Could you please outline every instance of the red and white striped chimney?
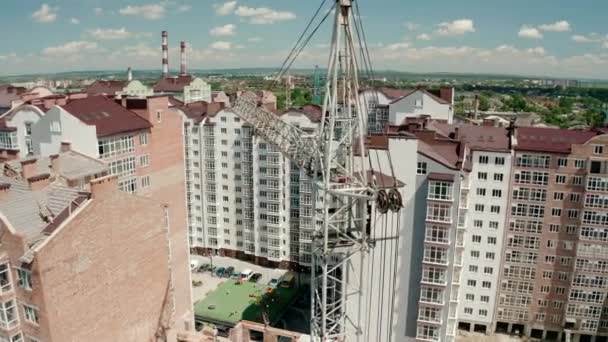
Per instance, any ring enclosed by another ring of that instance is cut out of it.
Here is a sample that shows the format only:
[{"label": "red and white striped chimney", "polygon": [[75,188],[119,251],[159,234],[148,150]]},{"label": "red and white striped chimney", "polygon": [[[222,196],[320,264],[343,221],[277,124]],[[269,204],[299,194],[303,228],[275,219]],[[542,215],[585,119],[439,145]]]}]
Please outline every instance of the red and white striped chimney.
[{"label": "red and white striped chimney", "polygon": [[187,75],[186,58],[186,43],[185,41],[181,41],[180,46],[180,63],[180,75],[183,76]]},{"label": "red and white striped chimney", "polygon": [[169,73],[168,54],[168,35],[167,31],[162,31],[162,75],[163,77],[167,77]]}]

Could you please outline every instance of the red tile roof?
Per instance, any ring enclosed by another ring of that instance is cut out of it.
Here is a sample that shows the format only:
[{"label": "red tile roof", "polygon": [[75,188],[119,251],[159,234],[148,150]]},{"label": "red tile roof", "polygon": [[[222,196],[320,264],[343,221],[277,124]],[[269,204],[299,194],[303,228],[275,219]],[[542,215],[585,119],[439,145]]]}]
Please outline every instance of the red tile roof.
[{"label": "red tile roof", "polygon": [[393,100],[399,99],[407,96],[416,91],[416,89],[401,89],[385,87],[383,87],[378,89],[379,92],[385,95],[388,99]]},{"label": "red tile roof", "polygon": [[87,87],[86,93],[91,94],[100,94],[115,95],[115,93],[122,90],[126,85],[128,81],[104,80],[97,80]]},{"label": "red tile roof", "polygon": [[556,153],[570,153],[572,144],[583,144],[599,133],[588,130],[582,131],[562,129],[531,127],[518,127],[515,132],[517,145],[513,147],[517,150]]},{"label": "red tile roof", "polygon": [[209,103],[202,101],[198,102],[190,103],[186,105],[175,106],[184,112],[186,116],[193,120],[197,123],[199,123],[205,118],[210,116],[214,116],[225,107],[224,103],[219,102]]},{"label": "red tile roof", "polygon": [[189,75],[184,76],[170,77],[164,77],[158,80],[156,84],[152,87],[155,92],[182,92],[185,86],[187,86],[193,81],[193,77]]},{"label": "red tile roof", "polygon": [[425,89],[413,89],[412,91],[407,94],[401,97],[395,99],[390,103],[395,103],[417,92],[418,91],[420,91],[426,94],[432,98],[437,102],[441,104],[451,104],[451,102],[449,102],[444,99],[439,97]]},{"label": "red tile roof", "polygon": [[[471,149],[488,151],[507,152],[510,148],[510,141],[508,129],[501,127],[485,126],[481,126],[469,124],[449,124],[442,122],[431,120],[428,124],[428,129],[434,130],[445,137],[458,140],[465,139],[468,145]],[[458,130],[458,136],[455,135]]]},{"label": "red tile roof", "polygon": [[97,129],[97,137],[103,137],[133,131],[147,129],[152,127],[149,121],[104,96],[99,95],[72,101],[61,107],[66,111],[88,125],[94,125]]},{"label": "red tile roof", "polygon": [[291,108],[277,113],[278,115],[282,115],[291,112],[298,112],[303,114],[308,117],[310,121],[317,123],[321,122],[322,116],[322,107],[317,105],[309,104],[310,105],[305,105],[299,108]]}]

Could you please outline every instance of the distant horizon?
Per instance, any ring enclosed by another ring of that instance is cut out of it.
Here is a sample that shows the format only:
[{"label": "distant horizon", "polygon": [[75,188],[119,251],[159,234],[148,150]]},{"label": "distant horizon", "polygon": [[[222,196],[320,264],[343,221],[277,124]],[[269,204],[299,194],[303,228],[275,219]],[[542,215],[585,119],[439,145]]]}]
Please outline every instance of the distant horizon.
[{"label": "distant horizon", "polygon": [[[481,78],[486,77],[512,79],[538,79],[561,80],[590,81],[588,82],[608,82],[608,78],[579,78],[545,75],[497,73],[454,72],[450,71],[417,72],[388,69],[378,69],[373,72],[383,74],[389,73],[418,76],[428,76],[432,77],[447,76],[458,76],[463,77],[472,76]],[[126,74],[126,70],[116,69],[85,69],[78,70],[51,72],[5,75],[0,75],[0,78],[22,78],[48,76],[52,76],[83,73],[82,74],[92,73]],[[188,73],[219,73],[233,71],[254,71],[258,70],[262,73],[273,73],[278,71],[278,67],[230,67],[225,68],[211,68],[207,69],[197,68],[190,69]],[[144,73],[162,73],[161,69],[148,68],[150,69],[133,69],[133,74]],[[315,68],[298,67],[290,69],[294,72],[313,72]],[[178,76],[180,69],[169,69],[171,76]],[[319,66],[320,70],[326,70],[326,68]],[[383,75],[378,77],[385,77]]]}]

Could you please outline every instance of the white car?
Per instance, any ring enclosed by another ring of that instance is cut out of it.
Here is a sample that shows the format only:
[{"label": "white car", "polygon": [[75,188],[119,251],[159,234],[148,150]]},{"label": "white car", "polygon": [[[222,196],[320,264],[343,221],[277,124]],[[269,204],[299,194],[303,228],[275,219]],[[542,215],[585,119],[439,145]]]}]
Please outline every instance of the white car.
[{"label": "white car", "polygon": [[194,271],[199,265],[199,261],[197,260],[192,260],[191,259],[190,264],[191,271]]}]

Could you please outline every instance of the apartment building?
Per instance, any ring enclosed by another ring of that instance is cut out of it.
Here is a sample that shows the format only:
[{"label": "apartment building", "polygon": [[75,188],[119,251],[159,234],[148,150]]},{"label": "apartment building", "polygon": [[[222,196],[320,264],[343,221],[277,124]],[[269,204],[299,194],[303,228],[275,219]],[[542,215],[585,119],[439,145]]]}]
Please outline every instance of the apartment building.
[{"label": "apartment building", "polygon": [[405,124],[405,119],[418,117],[422,115],[427,115],[436,120],[442,120],[448,123],[452,123],[453,119],[454,93],[454,88],[441,88],[437,90],[429,90],[421,88],[413,89],[400,89],[383,87],[378,89],[367,89],[360,92],[359,99],[362,108],[367,108],[368,112],[368,129],[370,133],[377,133],[384,132],[388,125],[399,126]]},{"label": "apartment building", "polygon": [[510,133],[506,128],[487,126],[478,126],[467,124],[452,125],[436,121],[429,121],[427,127],[444,137],[466,144],[468,152],[465,166],[468,185],[461,188],[460,196],[459,219],[465,230],[463,235],[458,236],[457,247],[463,248],[464,265],[461,275],[462,283],[460,287],[458,313],[458,326],[460,330],[488,333],[492,331],[493,316],[496,306],[496,293],[501,266],[501,253],[508,205],[511,164]]},{"label": "apartment building", "polygon": [[[189,293],[191,284],[178,280],[182,275],[174,265],[177,247],[170,239],[173,219],[169,205],[141,196],[135,196],[118,190],[115,175],[94,179],[85,188],[70,188],[63,185],[63,178],[69,176],[84,180],[107,171],[107,164],[71,151],[66,151],[47,158],[29,158],[11,163],[0,177],[0,226],[2,230],[0,259],[0,341],[141,341],[162,338],[167,341],[178,342],[177,336],[193,329],[192,319],[185,321],[179,310],[180,293]],[[80,175],[72,174],[79,169]]]},{"label": "apartment building", "polygon": [[[498,294],[498,304],[495,318],[497,331],[515,332],[538,338],[553,340],[561,339],[565,327],[572,325],[579,330],[574,336],[574,340],[582,340],[580,332],[588,332],[591,336],[599,327],[598,307],[593,308],[594,298],[586,303],[585,291],[580,290],[580,278],[576,279],[577,288],[570,288],[576,272],[594,272],[592,265],[598,260],[586,259],[589,254],[585,250],[586,243],[578,243],[579,235],[582,231],[581,221],[588,223],[593,222],[593,210],[589,210],[587,219],[581,212],[585,195],[586,180],[593,179],[588,176],[588,148],[581,147],[577,149],[582,156],[573,155],[573,148],[593,140],[597,133],[589,131],[577,131],[522,127],[515,130],[513,141],[514,150],[510,204],[502,261],[501,284]],[[579,265],[579,250],[582,258]]]},{"label": "apartment building", "polygon": [[[239,117],[219,103],[192,103],[177,108],[188,118],[184,128],[189,226],[191,247],[199,254],[217,254],[240,258],[262,264],[286,267],[299,264],[310,265],[311,240],[314,227],[313,212],[312,183],[307,174],[288,162],[277,148],[256,136],[251,127],[243,123]],[[279,117],[309,132],[314,131],[321,117],[319,107],[308,106],[301,109],[287,111]]]}]

